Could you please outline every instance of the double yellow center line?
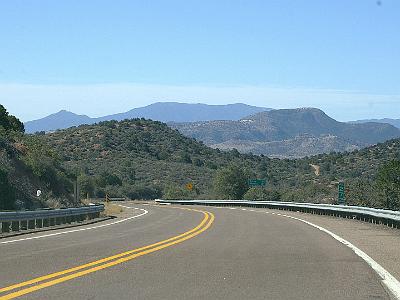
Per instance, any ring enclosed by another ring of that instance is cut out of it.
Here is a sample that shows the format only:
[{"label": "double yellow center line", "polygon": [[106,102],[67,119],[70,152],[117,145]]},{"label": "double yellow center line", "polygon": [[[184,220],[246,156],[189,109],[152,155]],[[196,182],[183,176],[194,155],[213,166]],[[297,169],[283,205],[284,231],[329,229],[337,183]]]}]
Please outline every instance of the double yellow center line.
[{"label": "double yellow center line", "polygon": [[212,213],[200,210],[185,208],[177,208],[202,213],[204,217],[199,225],[192,229],[179,235],[170,238],[150,245],[134,249],[82,265],[78,266],[58,272],[39,277],[33,279],[9,286],[0,289],[0,294],[10,292],[12,292],[0,297],[0,300],[11,299],[34,292],[38,290],[52,286],[69,280],[87,275],[134,259],[141,256],[178,244],[194,237],[200,234],[209,228],[213,222],[215,217]]}]

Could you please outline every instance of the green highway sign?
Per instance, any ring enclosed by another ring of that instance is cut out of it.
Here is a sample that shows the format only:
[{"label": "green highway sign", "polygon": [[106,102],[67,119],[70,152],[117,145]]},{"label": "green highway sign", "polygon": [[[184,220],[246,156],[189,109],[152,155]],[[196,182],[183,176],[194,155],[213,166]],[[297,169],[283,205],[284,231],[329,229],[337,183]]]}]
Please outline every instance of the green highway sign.
[{"label": "green highway sign", "polygon": [[248,185],[252,187],[255,186],[265,186],[266,184],[266,179],[252,179],[248,180]]},{"label": "green highway sign", "polygon": [[339,182],[338,187],[338,204],[343,205],[345,205],[345,186],[344,182]]}]

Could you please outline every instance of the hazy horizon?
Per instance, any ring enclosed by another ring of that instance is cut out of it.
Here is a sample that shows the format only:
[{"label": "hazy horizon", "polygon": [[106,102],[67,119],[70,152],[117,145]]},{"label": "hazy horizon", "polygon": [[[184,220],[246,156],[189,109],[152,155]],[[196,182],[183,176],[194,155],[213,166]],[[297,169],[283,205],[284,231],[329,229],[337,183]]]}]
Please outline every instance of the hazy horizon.
[{"label": "hazy horizon", "polygon": [[315,108],[323,110],[327,115],[339,121],[345,122],[349,121],[353,121],[367,119],[382,119],[384,118],[397,119],[400,117],[386,117],[356,118],[345,120],[340,120],[331,115],[330,113],[323,109],[319,107],[313,106],[304,106],[282,107],[273,107],[266,105],[254,105],[243,102],[238,101],[229,103],[219,103],[221,104],[198,102],[194,101],[192,102],[176,101],[170,100],[172,101],[156,101],[146,104],[140,106],[130,107],[125,105],[125,109],[112,111],[108,111],[103,114],[94,114],[89,111],[89,113],[81,112],[80,113],[81,109],[74,109],[73,107],[65,108],[61,107],[53,111],[43,115],[39,115],[35,118],[27,120],[20,118],[24,123],[31,121],[37,120],[62,111],[66,111],[71,112],[78,115],[85,115],[91,118],[103,117],[103,116],[116,114],[123,113],[136,108],[139,108],[158,103],[169,103],[192,104],[220,105],[239,104],[243,104],[274,109],[285,109],[308,108]]},{"label": "hazy horizon", "polygon": [[400,118],[400,58],[400,36],[397,31],[400,26],[400,1],[394,0],[377,1],[371,0],[337,1],[331,2],[312,0],[294,2],[287,0],[275,2],[257,0],[250,3],[238,1],[202,1],[197,3],[177,0],[154,3],[120,0],[111,3],[104,1],[48,1],[32,2],[17,0],[0,2],[0,101],[13,114],[25,121],[34,120],[64,109],[94,117],[112,114],[163,101],[212,104],[245,103],[251,105],[278,108],[317,107],[339,121],[376,118]]},{"label": "hazy horizon", "polygon": [[[365,119],[376,119],[385,118],[400,119],[399,111],[400,96],[394,95],[371,95],[360,92],[352,92],[317,89],[298,89],[294,88],[288,89],[273,87],[269,88],[259,87],[181,87],[177,86],[171,87],[148,85],[97,85],[74,87],[53,86],[13,85],[6,88],[0,84],[0,94],[13,95],[15,97],[6,97],[0,101],[12,113],[24,122],[39,119],[62,110],[66,110],[91,117],[99,117],[122,112],[160,102],[200,103],[212,105],[218,105],[240,103],[256,106],[278,109],[306,107],[313,107],[321,109],[330,116],[339,121],[351,121]],[[135,98],[134,93],[139,93],[146,96],[140,101],[133,101],[128,99]],[[68,97],[69,101],[53,101],[58,97]],[[248,94],[252,95],[253,101],[243,100]],[[272,100],[263,100],[265,94],[269,94]],[[163,96],[155,97],[151,96],[159,91]],[[200,95],[197,97],[183,97],[182,95]],[[29,108],[24,104],[30,103]],[[19,101],[13,100],[15,98],[21,99]],[[316,100],[308,100],[312,97]],[[319,101],[322,97],[325,101]]]}]

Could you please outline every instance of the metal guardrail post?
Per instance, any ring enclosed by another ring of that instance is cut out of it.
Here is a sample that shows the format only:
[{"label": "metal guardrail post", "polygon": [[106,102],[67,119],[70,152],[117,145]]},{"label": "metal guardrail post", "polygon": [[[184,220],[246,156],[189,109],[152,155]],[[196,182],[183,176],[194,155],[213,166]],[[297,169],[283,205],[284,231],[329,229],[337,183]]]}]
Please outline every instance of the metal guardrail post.
[{"label": "metal guardrail post", "polygon": [[81,222],[85,220],[89,220],[100,216],[100,212],[104,211],[104,205],[91,205],[84,207],[49,210],[27,211],[5,212],[0,212],[0,233],[14,231],[18,231],[52,226],[76,222]]},{"label": "metal guardrail post", "polygon": [[5,233],[10,231],[10,226],[9,222],[2,222],[2,232]]},{"label": "metal guardrail post", "polygon": [[42,228],[43,226],[43,219],[36,219],[35,222],[35,227],[38,228]]},{"label": "metal guardrail post", "polygon": [[12,221],[11,224],[11,230],[14,231],[19,231],[20,229],[20,222],[18,221]]},{"label": "metal guardrail post", "polygon": [[19,223],[21,224],[20,229],[21,230],[27,230],[28,224],[27,226],[28,221],[27,220],[23,220]]}]

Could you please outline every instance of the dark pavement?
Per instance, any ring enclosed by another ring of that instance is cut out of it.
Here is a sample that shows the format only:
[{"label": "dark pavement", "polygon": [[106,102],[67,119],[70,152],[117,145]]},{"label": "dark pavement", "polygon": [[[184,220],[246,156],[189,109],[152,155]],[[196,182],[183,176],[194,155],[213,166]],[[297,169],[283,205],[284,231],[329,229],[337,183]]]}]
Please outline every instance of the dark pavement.
[{"label": "dark pavement", "polygon": [[[247,212],[222,208],[196,206],[191,208],[208,211],[216,215],[212,226],[198,235],[182,242],[111,267],[26,294],[20,299],[336,299],[389,299],[378,277],[366,263],[349,249],[321,231],[298,221],[269,214]],[[146,209],[149,213],[140,217],[107,227],[34,240],[29,240],[8,244],[1,244],[0,271],[1,288],[111,256],[126,251],[158,242],[183,233],[197,226],[205,218],[202,213],[178,209],[171,206],[146,206],[133,202],[127,202],[123,205]],[[141,213],[143,211],[126,209],[121,218]],[[24,237],[42,235],[46,233],[36,233]],[[0,298],[11,292],[0,294]]]}]

